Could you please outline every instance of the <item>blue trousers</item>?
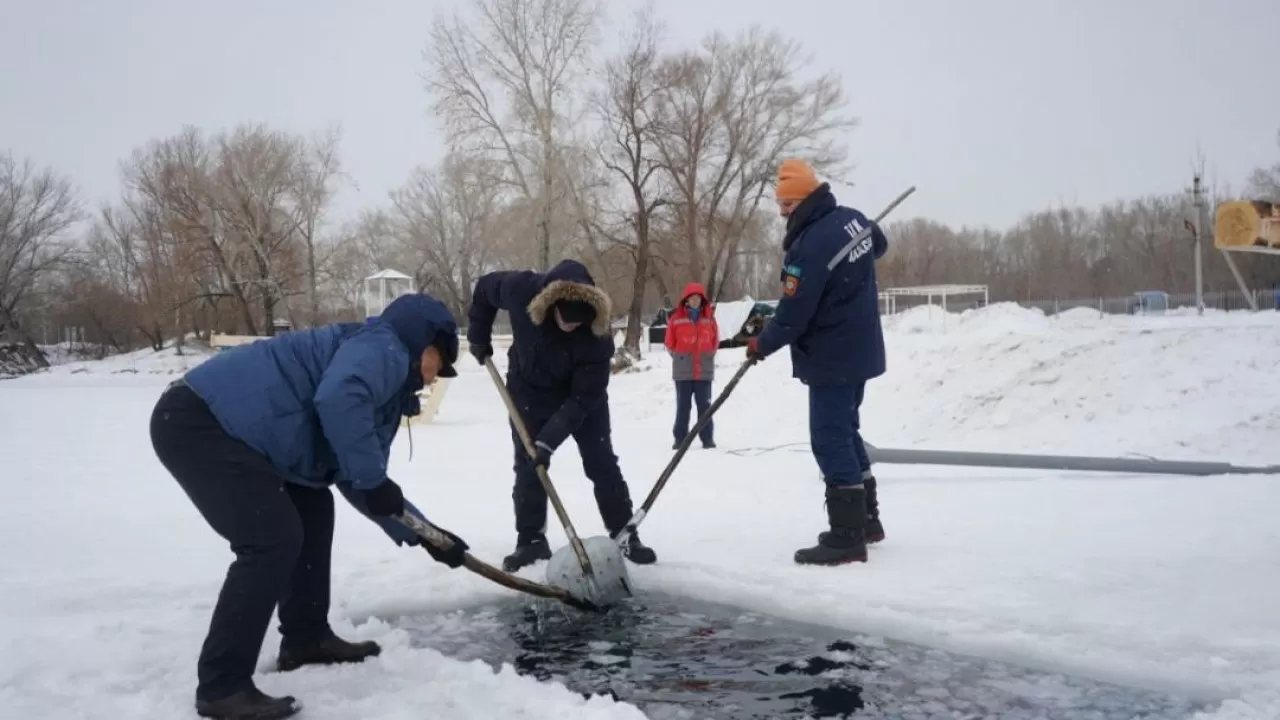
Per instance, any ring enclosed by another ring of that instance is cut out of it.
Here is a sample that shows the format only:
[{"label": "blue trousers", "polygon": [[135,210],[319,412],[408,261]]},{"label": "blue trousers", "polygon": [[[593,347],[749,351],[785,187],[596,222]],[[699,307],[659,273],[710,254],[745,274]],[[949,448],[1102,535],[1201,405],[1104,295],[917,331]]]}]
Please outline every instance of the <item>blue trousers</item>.
[{"label": "blue trousers", "polygon": [[864,398],[865,381],[851,384],[832,386],[809,386],[809,424],[811,449],[827,485],[839,487],[857,485],[863,482],[863,471],[869,471],[871,463],[860,433],[860,406]]},{"label": "blue trousers", "polygon": [[[699,418],[711,406],[712,381],[675,381],[677,402],[676,415],[673,432],[676,443],[682,442],[689,431],[691,416],[691,405],[696,402]],[[700,432],[699,437],[703,444],[712,444],[714,435],[714,421],[710,419]]]}]

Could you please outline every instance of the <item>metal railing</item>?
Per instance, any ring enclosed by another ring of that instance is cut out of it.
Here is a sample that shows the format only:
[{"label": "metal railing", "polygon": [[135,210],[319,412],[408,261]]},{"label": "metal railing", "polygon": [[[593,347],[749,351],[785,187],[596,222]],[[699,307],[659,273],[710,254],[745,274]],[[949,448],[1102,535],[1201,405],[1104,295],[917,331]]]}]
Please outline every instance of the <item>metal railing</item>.
[{"label": "metal railing", "polygon": [[[1046,316],[1053,316],[1072,310],[1082,309],[1093,310],[1104,315],[1144,315],[1191,311],[1197,307],[1195,293],[1169,293],[1164,302],[1152,307],[1145,307],[1136,296],[1084,297],[1061,299],[1003,301],[995,300],[991,302],[1012,302],[1022,307],[1041,310]],[[1240,290],[1203,292],[1205,310],[1222,312],[1251,311],[1248,297]],[[1280,310],[1280,292],[1269,290],[1255,290],[1252,294],[1259,312]],[[947,310],[958,313],[979,308],[983,305],[981,298],[948,297]],[[898,297],[896,305],[896,314],[930,304],[926,298]],[[882,314],[889,314],[882,306]]]}]

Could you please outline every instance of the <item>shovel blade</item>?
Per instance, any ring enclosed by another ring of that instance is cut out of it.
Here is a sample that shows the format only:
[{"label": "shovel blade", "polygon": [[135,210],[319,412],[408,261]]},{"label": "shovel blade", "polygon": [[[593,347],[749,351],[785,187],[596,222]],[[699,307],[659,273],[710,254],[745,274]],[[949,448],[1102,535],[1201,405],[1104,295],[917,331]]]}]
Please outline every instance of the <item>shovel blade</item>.
[{"label": "shovel blade", "polygon": [[601,608],[613,605],[632,595],[631,585],[625,561],[616,542],[605,536],[598,536],[583,539],[582,543],[594,574],[594,582],[584,574],[576,554],[570,546],[562,547],[553,554],[546,567],[546,583],[555,587],[562,589],[575,598],[588,601]]}]

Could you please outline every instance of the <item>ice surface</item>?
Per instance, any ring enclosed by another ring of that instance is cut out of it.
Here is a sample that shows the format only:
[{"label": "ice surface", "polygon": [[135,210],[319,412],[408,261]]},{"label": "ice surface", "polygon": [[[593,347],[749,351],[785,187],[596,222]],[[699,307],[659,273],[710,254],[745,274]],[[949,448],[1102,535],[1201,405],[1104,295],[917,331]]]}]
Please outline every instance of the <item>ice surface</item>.
[{"label": "ice surface", "polygon": [[[636,594],[659,591],[1057,672],[1222,701],[1214,720],[1280,718],[1280,522],[1280,477],[1157,477],[888,466],[877,467],[887,538],[865,566],[800,568],[790,561],[794,549],[812,543],[823,522],[821,489],[807,446],[806,397],[783,353],[748,372],[715,421],[719,451],[691,450],[639,531],[660,562],[629,569]],[[188,718],[199,645],[230,554],[154,458],[147,437],[147,417],[165,383],[201,356],[168,352],[64,366],[0,385],[0,470],[6,483],[0,533],[0,718]],[[1053,318],[1005,305],[960,315],[912,310],[886,323],[890,373],[870,384],[863,416],[867,438],[880,446],[1154,456],[1257,464],[1280,463],[1280,313],[1104,318],[1080,310]],[[333,625],[344,636],[382,641],[385,654],[361,666],[269,674],[279,636],[272,627],[261,660],[263,689],[296,694],[308,707],[306,718],[641,717],[638,709],[603,698],[588,700],[562,686],[455,660],[410,643],[400,621],[512,598],[510,591],[394,544],[340,501],[334,550]],[[433,425],[415,427],[413,461],[403,430],[392,453],[391,473],[432,520],[467,539],[476,555],[494,562],[512,549],[511,450],[505,411],[482,368],[464,363]],[[651,370],[618,376],[611,386],[614,445],[638,503],[669,458],[674,399],[665,354],[657,347],[645,358]],[[580,535],[604,534],[592,492],[569,442],[557,454],[556,484]],[[716,391],[742,360],[742,351],[723,351]],[[553,522],[548,539],[557,549],[566,543]],[[536,565],[521,574],[540,580],[546,569]]]},{"label": "ice surface", "polygon": [[[703,720],[781,720],[785,718],[895,718],[1000,718],[1008,720],[1186,720],[1204,705],[1174,694],[1148,692],[1069,677],[788,621],[753,622],[758,618],[731,608],[650,593],[620,604],[608,615],[582,618],[530,609],[527,604],[508,601],[493,607],[461,610],[444,617],[405,618],[404,625],[414,639],[463,659],[482,659],[498,663],[511,660],[524,672],[538,678],[562,680],[583,693],[607,695],[638,704],[654,720],[695,716]],[[596,638],[608,638],[612,651],[601,655]],[[691,606],[705,608],[705,612],[683,612]],[[483,618],[479,623],[467,621],[473,614]]]}]

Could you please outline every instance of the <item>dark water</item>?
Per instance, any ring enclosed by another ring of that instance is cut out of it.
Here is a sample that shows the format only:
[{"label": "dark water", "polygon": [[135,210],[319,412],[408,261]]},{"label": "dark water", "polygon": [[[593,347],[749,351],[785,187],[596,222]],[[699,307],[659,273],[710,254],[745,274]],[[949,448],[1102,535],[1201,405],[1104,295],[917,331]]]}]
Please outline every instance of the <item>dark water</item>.
[{"label": "dark water", "polygon": [[717,605],[645,593],[601,617],[586,615],[559,606],[515,600],[418,620],[407,627],[416,642],[462,660],[480,659],[493,664],[510,663],[521,673],[559,681],[584,695],[603,694],[637,705],[653,720],[696,718],[882,718],[898,720],[1136,720],[1183,720],[1206,706],[1186,699],[1021,668],[903,643],[850,634]]}]

